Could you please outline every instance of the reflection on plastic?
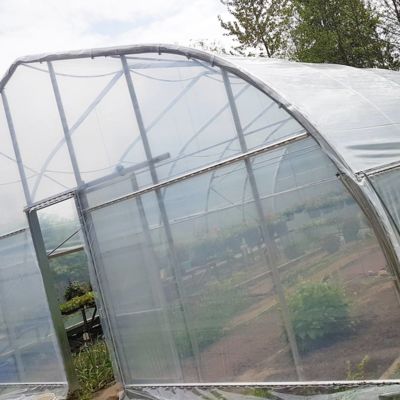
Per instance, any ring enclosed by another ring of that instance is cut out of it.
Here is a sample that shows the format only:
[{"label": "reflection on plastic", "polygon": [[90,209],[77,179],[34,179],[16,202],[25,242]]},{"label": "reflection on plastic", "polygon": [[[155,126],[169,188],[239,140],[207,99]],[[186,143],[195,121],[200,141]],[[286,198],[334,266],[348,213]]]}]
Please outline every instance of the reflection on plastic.
[{"label": "reflection on plastic", "polygon": [[0,400],[62,400],[66,399],[68,392],[68,388],[67,384],[63,385],[55,386],[54,387],[46,385],[47,386],[37,385],[29,385],[25,387],[21,386],[8,385],[0,386]]},{"label": "reflection on plastic", "polygon": [[373,385],[349,385],[343,386],[339,385],[321,386],[299,386],[265,387],[261,388],[249,387],[206,387],[208,388],[201,387],[179,388],[175,387],[165,388],[127,388],[125,394],[125,399],[145,399],[154,400],[158,399],[169,400],[175,399],[184,400],[255,400],[259,399],[288,400],[300,400],[304,399],[321,400],[344,400],[355,399],[359,400],[394,399],[398,399],[400,394],[400,384],[375,386]]}]

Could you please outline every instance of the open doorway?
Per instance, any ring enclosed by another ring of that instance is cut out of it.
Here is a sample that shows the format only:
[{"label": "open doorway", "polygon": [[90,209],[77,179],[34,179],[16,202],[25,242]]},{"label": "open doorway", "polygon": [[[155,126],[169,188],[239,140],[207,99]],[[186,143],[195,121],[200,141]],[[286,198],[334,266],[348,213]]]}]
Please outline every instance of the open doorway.
[{"label": "open doorway", "polygon": [[93,290],[89,275],[89,262],[85,246],[85,239],[77,210],[74,191],[64,198],[51,200],[33,208],[28,212],[31,227],[36,233],[35,237],[37,254],[41,261],[42,274],[47,288],[47,293],[52,314],[57,321],[53,321],[58,330],[62,332],[62,338],[61,348],[68,353],[65,359],[71,359],[65,363],[66,370],[70,370],[73,382],[77,378],[79,385],[79,398],[88,398],[94,393],[113,381],[114,377],[109,351],[105,341]]},{"label": "open doorway", "polygon": [[89,276],[88,260],[84,248],[84,241],[75,205],[74,199],[71,198],[38,210],[38,217],[48,260],[54,284],[55,292],[72,352],[76,353],[86,344],[99,339],[102,335],[102,330]]}]

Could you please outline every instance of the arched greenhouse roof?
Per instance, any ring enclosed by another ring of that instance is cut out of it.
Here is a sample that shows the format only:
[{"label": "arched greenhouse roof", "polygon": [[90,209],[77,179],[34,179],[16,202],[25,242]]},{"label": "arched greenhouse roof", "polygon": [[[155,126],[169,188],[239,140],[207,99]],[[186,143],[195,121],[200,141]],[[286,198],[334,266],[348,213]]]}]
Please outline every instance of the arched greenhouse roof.
[{"label": "arched greenhouse roof", "polygon": [[[111,57],[120,54],[161,53],[185,55],[190,58],[208,61],[213,66],[220,65],[252,82],[297,115],[301,122],[313,126],[335,154],[330,154],[355,173],[378,168],[397,161],[400,147],[398,101],[400,97],[400,72],[380,69],[363,69],[331,64],[312,64],[293,62],[284,60],[253,57],[218,56],[202,51],[179,46],[158,44],[160,45],[141,45],[116,48],[95,49],[52,54],[45,54],[23,57],[15,61],[0,83],[0,89],[4,86],[19,65],[59,60],[102,57]],[[308,127],[311,132],[315,129]]]},{"label": "arched greenhouse roof", "polygon": [[284,104],[301,112],[306,119],[317,128],[319,132],[335,151],[354,172],[358,172],[376,168],[397,161],[400,147],[400,115],[398,111],[400,96],[400,72],[379,69],[362,69],[339,65],[325,64],[307,64],[276,60],[241,58],[232,60],[237,65],[257,78],[281,97]]}]

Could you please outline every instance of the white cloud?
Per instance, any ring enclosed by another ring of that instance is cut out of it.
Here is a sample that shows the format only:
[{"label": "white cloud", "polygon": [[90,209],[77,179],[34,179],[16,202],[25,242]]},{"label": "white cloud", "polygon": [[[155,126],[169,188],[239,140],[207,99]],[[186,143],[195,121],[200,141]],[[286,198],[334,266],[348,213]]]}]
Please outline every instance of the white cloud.
[{"label": "white cloud", "polygon": [[225,13],[224,6],[217,0],[194,0],[190,2],[183,0],[113,0],[0,0],[0,47],[2,55],[0,59],[0,75],[18,57],[29,54],[95,47],[124,45],[138,43],[165,43],[170,42],[186,45],[192,40],[204,39],[222,40],[222,32],[216,15]]}]

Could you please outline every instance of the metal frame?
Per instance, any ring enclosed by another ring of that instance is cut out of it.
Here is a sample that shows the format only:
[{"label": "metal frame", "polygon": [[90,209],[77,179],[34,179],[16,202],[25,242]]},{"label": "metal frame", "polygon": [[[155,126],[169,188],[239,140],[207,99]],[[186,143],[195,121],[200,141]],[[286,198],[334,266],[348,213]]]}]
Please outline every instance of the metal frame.
[{"label": "metal frame", "polygon": [[[60,116],[64,133],[64,137],[57,143],[44,162],[39,172],[33,171],[38,175],[33,186],[31,197],[35,197],[43,175],[62,186],[64,185],[46,174],[46,169],[52,159],[66,142],[68,148],[72,148],[71,137],[76,132],[79,127],[114,86],[122,75],[123,71],[115,71],[106,75],[115,75],[100,92],[92,103],[87,108],[72,126],[69,130],[65,115],[57,82],[56,76],[64,76],[65,74],[55,72],[50,62],[47,70],[38,68],[25,63],[25,66],[32,68],[51,75],[51,79],[55,94],[58,109],[60,110]],[[192,78],[188,79],[190,82],[166,107],[145,129],[147,133],[159,122],[176,103],[180,101],[187,92],[198,82],[201,77],[216,74],[218,72],[200,62],[192,63],[185,61],[185,67],[188,63],[193,66],[198,64],[206,68],[209,72],[203,72]],[[178,156],[173,160],[169,172],[171,176],[177,163],[182,157],[187,147],[216,119],[225,111],[229,108],[229,103],[227,103],[219,110],[201,127],[186,142],[179,152]],[[129,144],[121,156],[119,162],[123,163],[130,150],[139,143],[141,137],[139,136]],[[232,139],[218,144],[227,144],[220,159],[224,158],[225,153],[234,139]],[[248,84],[233,97],[236,99],[252,86]],[[269,110],[270,106],[256,116],[256,118],[248,125],[250,125]],[[292,118],[273,123],[279,127]],[[72,156],[75,159],[73,171],[77,171],[77,164],[76,157]],[[132,66],[128,66],[131,73],[136,73]],[[182,61],[178,61],[174,64],[182,64]],[[246,137],[254,132],[247,132]],[[271,105],[276,104],[272,100]],[[26,165],[25,168],[30,169]],[[112,57],[117,58],[117,56]]]},{"label": "metal frame", "polygon": [[22,233],[28,230],[26,229],[28,228],[23,228],[19,229],[15,231],[10,232],[2,235],[0,235],[0,240],[13,236],[20,234],[18,233]]},{"label": "metal frame", "polygon": [[[244,138],[247,135],[246,130],[252,124],[266,112],[271,107],[267,107],[263,112],[259,114],[251,121],[245,126],[242,127]],[[206,211],[208,210],[208,206],[210,194],[213,189],[213,182],[215,178],[215,174],[216,170],[211,175],[209,183],[209,188],[207,194],[206,207]],[[285,121],[279,121],[281,122],[274,123],[273,126],[278,124],[278,127],[273,130],[264,141],[264,143],[268,141],[268,140],[276,131],[280,127],[284,124],[285,124]],[[220,158],[221,161],[225,156],[226,158],[225,154],[228,150],[232,142],[229,142],[227,146],[224,149]],[[244,203],[244,199],[248,180],[247,176],[243,187],[243,193],[242,198]],[[207,219],[207,223],[208,225],[208,221]]]},{"label": "metal frame", "polygon": [[113,314],[108,311],[113,308],[109,306],[105,297],[104,296],[105,291],[102,285],[102,279],[100,279],[101,271],[97,266],[97,261],[95,256],[98,243],[96,235],[92,228],[93,224],[90,214],[83,211],[87,206],[87,195],[82,191],[75,191],[75,203],[78,216],[83,234],[84,241],[84,245],[88,260],[91,283],[97,294],[96,302],[101,320],[103,331],[106,335],[106,339],[108,343],[115,374],[124,386],[125,384],[124,377],[121,366],[128,366],[127,362],[124,357],[120,358],[117,345],[115,341],[114,335],[111,334],[111,321],[113,321]]},{"label": "metal frame", "polygon": [[[62,192],[55,196],[51,196],[32,203],[30,206],[25,207],[25,211],[34,209],[39,210],[64,201],[68,199],[73,198],[78,190],[82,190],[84,189],[88,192],[96,190],[102,186],[106,185],[112,178],[119,178],[123,179],[127,175],[133,172],[144,168],[148,166],[148,161],[144,161],[131,166],[131,167],[119,169],[115,172],[97,179],[84,183],[78,188],[78,187]],[[164,160],[169,158],[169,152],[153,158],[153,162],[160,162]]]},{"label": "metal frame", "polygon": [[[150,161],[153,159],[151,148],[148,140],[147,133],[143,120],[129,68],[125,57],[121,55],[121,61],[133,108],[139,128],[140,135],[148,163],[153,184],[152,187],[156,195],[158,207],[165,232],[169,250],[169,255],[177,291],[180,299],[183,298],[183,288],[181,274],[175,248],[173,236],[164,202],[163,196],[160,189],[156,187],[159,182],[158,175],[154,163]],[[199,351],[196,338],[192,335],[191,330],[187,327],[191,324],[188,320],[190,314],[182,302],[180,304],[185,328],[190,342],[192,352],[196,361],[196,372],[199,380],[201,380],[201,368],[199,362]]]},{"label": "metal frame", "polygon": [[[170,221],[171,226],[184,222],[198,218],[200,218],[233,208],[240,208],[255,201],[248,199],[243,202],[233,203],[228,205],[210,209],[199,213],[189,214],[183,217]],[[337,181],[338,177],[334,177],[318,181],[313,183],[300,186],[294,189],[290,189],[277,192],[268,195],[260,196],[260,200],[274,199],[284,194],[292,193],[294,191],[317,186],[332,182]],[[56,258],[72,252],[78,252],[85,248],[85,246],[78,245],[71,248],[61,249],[52,254],[48,254],[49,259]],[[151,231],[164,228],[161,221],[160,224],[149,226],[149,230]],[[78,212],[85,213],[91,208],[83,208],[80,204]],[[254,220],[252,221],[256,222],[259,220]],[[139,198],[139,194],[137,197],[132,198]]]},{"label": "metal frame", "polygon": [[307,133],[303,133],[277,141],[235,156],[227,158],[209,165],[175,177],[160,182],[152,185],[113,199],[98,205],[87,208],[85,211],[94,211],[122,201],[150,192],[166,187],[174,183],[177,183],[185,180],[217,169],[220,167],[227,166],[250,157],[265,153],[265,152],[274,150],[284,146],[290,144],[303,140],[311,136]]},{"label": "metal frame", "polygon": [[31,210],[26,213],[33,243],[35,250],[38,263],[42,277],[44,287],[56,336],[61,353],[65,371],[69,386],[69,391],[74,392],[78,387],[78,383],[73,364],[67,336],[56,296],[54,283],[49,265],[48,259],[42,234],[38,217],[36,210]]},{"label": "metal frame", "polygon": [[[72,126],[68,130],[69,137],[71,138],[72,135],[79,127],[85,120],[88,116],[107,94],[114,86],[122,75],[122,72],[117,72],[113,77],[101,91],[99,94],[87,108]],[[39,186],[41,178],[46,175],[45,174],[46,169],[50,162],[57,152],[61,149],[65,142],[65,135],[64,139],[60,140],[56,145],[52,151],[44,162],[41,169],[38,174],[38,176],[32,190],[32,195],[35,196]],[[57,74],[55,72],[52,68],[53,74],[53,79],[56,83],[56,78]]]},{"label": "metal frame", "polygon": [[59,114],[67,147],[72,165],[73,170],[78,187],[83,183],[81,178],[78,164],[71,138],[70,131],[65,113],[56,77],[53,66],[51,62],[47,62],[50,77]]},{"label": "metal frame", "polygon": [[14,125],[7,98],[4,89],[1,94],[4,110],[6,117],[10,135],[15,155],[22,186],[27,204],[30,205],[32,201],[31,202],[31,198],[26,176],[25,171],[22,160],[16,135]]},{"label": "metal frame", "polygon": [[357,387],[371,385],[383,386],[386,385],[399,385],[400,381],[398,380],[365,380],[343,381],[339,380],[337,381],[304,381],[300,382],[296,381],[280,382],[250,382],[252,381],[238,383],[226,382],[204,383],[199,383],[198,385],[182,383],[184,384],[162,384],[140,385],[130,384],[125,387],[127,388],[135,389],[152,388],[195,388],[199,389],[204,388],[219,388],[223,387],[238,388],[246,387],[263,388],[301,387],[306,387],[310,386],[319,387],[336,387],[340,386],[349,387]]},{"label": "metal frame", "polygon": [[[300,381],[304,379],[304,375],[294,331],[289,315],[289,311],[279,273],[276,267],[277,263],[277,249],[269,228],[266,222],[264,213],[261,202],[260,196],[251,161],[249,158],[245,158],[244,161],[247,173],[247,178],[249,182],[255,205],[264,242],[267,247],[266,257],[267,263],[271,269],[272,273],[272,279],[282,313],[283,321],[288,339],[297,375]],[[222,76],[230,107],[241,149],[243,154],[248,152],[247,144],[245,140],[242,126],[238,110],[234,98],[228,73],[225,70],[221,69]]]},{"label": "metal frame", "polygon": [[394,170],[400,168],[400,161],[391,163],[378,167],[369,169],[362,171],[356,173],[357,176],[362,176],[367,175],[371,177]]},{"label": "metal frame", "polygon": [[[112,48],[26,57],[18,60],[11,66],[8,72],[0,82],[0,88],[6,113],[20,175],[28,205],[27,214],[39,263],[41,268],[48,298],[51,302],[51,291],[47,290],[49,283],[48,271],[46,271],[47,258],[45,253],[35,207],[30,208],[31,202],[25,174],[21,159],[9,110],[4,88],[18,65],[39,62],[48,62],[49,71],[68,149],[78,186],[82,183],[80,178],[75,155],[70,137],[71,131],[67,124],[55,75],[51,61],[82,58],[91,58],[103,56],[121,57],[134,111],[138,122],[143,143],[147,141],[145,128],[140,113],[131,78],[124,55],[129,54],[158,53],[167,53],[180,55],[221,68],[225,75],[229,72],[244,80],[254,87],[258,88],[284,109],[309,132],[272,145],[265,146],[253,151],[248,151],[236,157],[232,157],[178,177],[159,182],[155,169],[151,164],[152,157],[150,148],[147,143],[146,155],[148,159],[153,182],[152,186],[112,200],[98,206],[89,208],[87,202],[80,200],[80,207],[82,215],[88,215],[88,211],[92,211],[152,191],[156,191],[159,206],[166,231],[170,229],[161,192],[161,188],[174,183],[240,160],[245,161],[250,183],[254,194],[257,195],[257,191],[252,182],[252,167],[247,158],[281,145],[303,139],[310,135],[316,140],[322,150],[331,160],[338,169],[343,182],[353,197],[365,213],[370,221],[381,244],[382,249],[396,277],[398,277],[399,259],[400,254],[397,249],[397,242],[398,238],[380,200],[374,194],[368,181],[358,176],[351,170],[345,161],[330,145],[323,136],[308,120],[304,115],[263,82],[237,67],[229,61],[202,51],[189,49],[178,46],[156,45],[130,46],[120,48]],[[258,383],[224,384],[199,384],[200,387],[215,386],[274,386],[273,382],[262,384]],[[239,141],[244,134],[231,103],[231,109],[235,122]],[[396,383],[400,381],[361,381],[365,384],[376,383]],[[301,385],[323,385],[323,382],[302,382]],[[299,385],[299,382],[292,383],[286,382],[275,384],[280,386]],[[177,384],[173,385],[163,384],[162,386],[189,387],[194,385]],[[172,235],[170,235],[171,257],[174,258]],[[129,387],[142,387],[147,385],[129,385]],[[53,318],[58,312],[52,307]],[[228,97],[232,96],[227,85]],[[327,382],[330,385],[341,382]],[[247,149],[242,145],[242,151]]]}]

